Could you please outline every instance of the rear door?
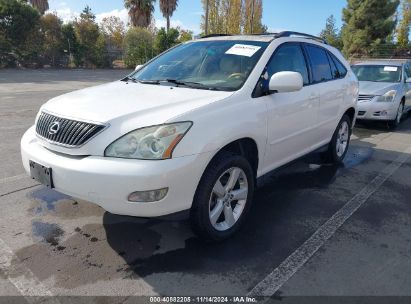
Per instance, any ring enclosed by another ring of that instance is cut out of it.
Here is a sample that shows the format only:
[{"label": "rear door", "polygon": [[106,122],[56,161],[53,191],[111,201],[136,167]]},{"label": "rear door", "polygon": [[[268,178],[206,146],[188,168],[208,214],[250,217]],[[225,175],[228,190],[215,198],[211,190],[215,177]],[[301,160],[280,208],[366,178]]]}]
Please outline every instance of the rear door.
[{"label": "rear door", "polygon": [[314,44],[305,43],[304,47],[310,62],[312,78],[312,83],[316,88],[320,95],[320,99],[317,119],[314,125],[316,125],[315,142],[322,142],[327,141],[331,138],[340,119],[341,110],[344,103],[344,97],[348,87],[348,83],[343,79],[347,73],[346,71],[344,76],[341,76],[337,65],[342,65],[338,60],[334,63],[334,56],[327,51],[326,49]]},{"label": "rear door", "polygon": [[[405,91],[406,105],[405,103],[406,108],[411,109],[411,83],[405,82]],[[405,73],[404,78],[405,78],[404,81],[405,81],[409,78],[411,78],[411,64],[409,63],[405,65],[404,70]]]}]

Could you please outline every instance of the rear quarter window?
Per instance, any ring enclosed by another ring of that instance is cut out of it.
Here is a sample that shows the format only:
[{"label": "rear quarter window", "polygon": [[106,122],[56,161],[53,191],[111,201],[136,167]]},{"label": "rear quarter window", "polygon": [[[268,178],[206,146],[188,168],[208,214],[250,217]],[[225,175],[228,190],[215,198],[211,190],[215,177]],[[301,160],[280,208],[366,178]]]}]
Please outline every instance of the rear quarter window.
[{"label": "rear quarter window", "polygon": [[338,77],[336,78],[344,78],[347,74],[348,72],[344,65],[339,61],[339,59],[331,53],[329,51],[329,54],[332,60],[336,67],[338,72]]}]

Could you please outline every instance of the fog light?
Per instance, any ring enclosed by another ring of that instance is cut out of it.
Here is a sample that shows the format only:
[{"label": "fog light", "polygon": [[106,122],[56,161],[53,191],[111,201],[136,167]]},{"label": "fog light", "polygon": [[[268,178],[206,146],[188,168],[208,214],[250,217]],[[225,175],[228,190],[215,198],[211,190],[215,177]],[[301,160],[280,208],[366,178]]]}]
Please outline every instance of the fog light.
[{"label": "fog light", "polygon": [[386,111],[382,111],[381,114],[381,116],[387,116],[388,114],[388,112]]},{"label": "fog light", "polygon": [[162,200],[167,194],[168,192],[168,188],[164,188],[162,189],[146,191],[139,191],[131,193],[128,197],[128,201],[133,202],[139,202],[143,203],[150,202],[154,202]]}]

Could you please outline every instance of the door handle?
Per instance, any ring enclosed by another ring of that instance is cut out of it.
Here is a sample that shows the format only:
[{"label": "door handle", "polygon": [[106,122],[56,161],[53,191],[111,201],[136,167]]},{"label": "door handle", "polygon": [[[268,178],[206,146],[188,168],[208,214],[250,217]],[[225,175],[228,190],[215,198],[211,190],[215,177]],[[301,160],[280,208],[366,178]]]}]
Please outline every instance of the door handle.
[{"label": "door handle", "polygon": [[319,98],[319,95],[317,94],[311,94],[309,97],[310,100],[314,100]]}]

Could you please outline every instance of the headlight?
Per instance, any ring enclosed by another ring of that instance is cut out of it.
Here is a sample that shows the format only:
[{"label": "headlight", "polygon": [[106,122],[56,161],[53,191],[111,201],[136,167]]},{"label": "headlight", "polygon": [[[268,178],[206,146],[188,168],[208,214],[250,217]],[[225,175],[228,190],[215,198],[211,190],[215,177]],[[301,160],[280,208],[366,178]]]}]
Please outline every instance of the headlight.
[{"label": "headlight", "polygon": [[172,153],[174,149],[192,126],[192,122],[181,122],[179,123],[175,123],[150,127],[139,129],[131,132],[118,139],[108,146],[105,151],[105,156],[110,157],[136,159],[155,160],[168,159],[172,157]]},{"label": "headlight", "polygon": [[378,102],[391,102],[393,101],[395,97],[397,92],[394,90],[390,90],[392,91],[389,91],[383,95],[378,97],[376,100]]}]

